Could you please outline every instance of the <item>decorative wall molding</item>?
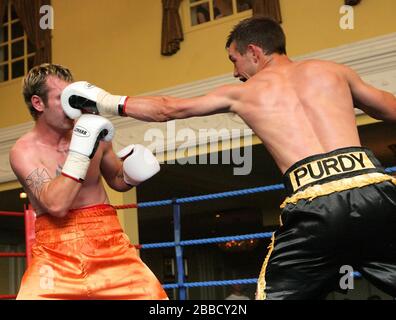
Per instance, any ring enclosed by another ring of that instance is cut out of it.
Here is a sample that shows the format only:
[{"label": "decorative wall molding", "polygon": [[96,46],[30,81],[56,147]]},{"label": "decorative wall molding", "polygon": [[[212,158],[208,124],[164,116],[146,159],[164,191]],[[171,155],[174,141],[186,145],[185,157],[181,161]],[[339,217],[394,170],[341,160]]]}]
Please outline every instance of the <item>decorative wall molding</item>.
[{"label": "decorative wall molding", "polygon": [[[110,119],[116,127],[116,134],[113,142],[115,151],[131,143],[140,143],[146,145],[150,145],[154,142],[147,140],[147,133],[158,133],[157,139],[161,139],[161,132],[163,136],[163,148],[156,148],[156,152],[171,151],[176,149],[181,145],[185,147],[198,145],[196,139],[185,137],[176,137],[172,130],[173,125],[176,133],[181,129],[186,129],[197,136],[200,129],[211,128],[215,129],[209,139],[222,139],[216,134],[223,128],[240,130],[241,137],[248,137],[252,134],[250,130],[238,116],[231,114],[221,114],[207,117],[199,117],[175,121],[170,123],[151,123],[143,122],[130,118],[113,117]],[[379,88],[396,94],[396,32],[387,35],[353,43],[304,55],[293,57],[293,60],[312,59],[330,60],[350,66],[360,74],[365,81]],[[143,95],[168,95],[183,98],[202,95],[219,86],[227,84],[238,83],[238,81],[232,77],[231,73],[160,90],[146,93]],[[10,167],[8,157],[9,150],[18,138],[33,127],[34,123],[33,121],[10,127],[0,128],[0,183],[16,180]]]}]

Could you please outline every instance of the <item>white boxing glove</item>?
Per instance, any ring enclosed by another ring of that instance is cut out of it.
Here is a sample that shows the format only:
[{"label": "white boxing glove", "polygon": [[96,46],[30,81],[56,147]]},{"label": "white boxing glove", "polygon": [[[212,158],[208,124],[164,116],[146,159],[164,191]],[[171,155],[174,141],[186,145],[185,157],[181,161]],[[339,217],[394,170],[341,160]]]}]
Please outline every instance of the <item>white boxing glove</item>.
[{"label": "white boxing glove", "polygon": [[90,162],[94,155],[98,146],[100,140],[109,141],[114,137],[114,128],[111,122],[107,119],[97,115],[83,114],[75,124],[69,148],[69,153],[62,170],[62,175],[70,178],[76,181],[80,182],[84,181]]},{"label": "white boxing glove", "polygon": [[113,95],[85,81],[80,81],[69,84],[62,92],[61,97],[61,102],[64,112],[69,118],[74,119],[80,117],[82,113],[84,113],[118,115],[124,115],[124,109],[127,98],[127,96],[121,96]]},{"label": "white boxing glove", "polygon": [[135,145],[130,145],[126,147],[117,153],[117,155],[123,162],[124,180],[128,185],[135,186],[146,180],[150,178],[160,171],[160,166],[158,161],[151,151],[142,145],[137,144]]}]

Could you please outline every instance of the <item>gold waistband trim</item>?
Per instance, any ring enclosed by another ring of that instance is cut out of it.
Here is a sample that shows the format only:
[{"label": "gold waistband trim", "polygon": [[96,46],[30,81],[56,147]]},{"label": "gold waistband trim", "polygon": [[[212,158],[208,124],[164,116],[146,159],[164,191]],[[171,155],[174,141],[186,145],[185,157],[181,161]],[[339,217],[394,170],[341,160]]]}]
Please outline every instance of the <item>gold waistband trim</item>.
[{"label": "gold waistband trim", "polygon": [[266,298],[266,291],[265,293],[266,286],[266,282],[265,278],[266,270],[270,257],[274,248],[275,242],[275,233],[273,233],[271,238],[271,242],[268,247],[268,250],[267,255],[264,261],[259,275],[256,292],[255,300],[265,300]]},{"label": "gold waistband trim", "polygon": [[374,184],[386,181],[392,181],[396,186],[396,180],[394,177],[381,173],[369,173],[353,177],[345,178],[318,185],[311,186],[304,190],[298,192],[289,197],[286,198],[279,208],[283,209],[287,204],[296,204],[300,200],[306,200],[311,201],[316,198],[320,196],[328,195],[332,193],[337,192],[348,190],[354,188],[360,188],[372,184]]}]

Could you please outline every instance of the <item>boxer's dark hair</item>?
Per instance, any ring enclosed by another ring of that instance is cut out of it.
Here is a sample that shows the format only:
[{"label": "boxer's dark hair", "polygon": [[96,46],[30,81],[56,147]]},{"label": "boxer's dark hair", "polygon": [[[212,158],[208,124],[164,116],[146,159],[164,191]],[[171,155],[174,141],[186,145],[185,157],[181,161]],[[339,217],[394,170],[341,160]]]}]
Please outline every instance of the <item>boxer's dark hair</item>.
[{"label": "boxer's dark hair", "polygon": [[229,35],[226,44],[226,48],[230,47],[232,42],[235,42],[237,51],[241,54],[245,54],[249,44],[253,44],[262,48],[265,53],[269,55],[275,53],[282,54],[286,54],[286,40],[284,32],[279,23],[271,18],[262,16],[255,16],[241,21],[235,26]]},{"label": "boxer's dark hair", "polygon": [[23,79],[23,94],[25,102],[27,105],[30,113],[35,121],[37,120],[41,112],[35,109],[32,104],[31,101],[32,96],[35,95],[39,96],[46,105],[48,97],[48,92],[49,88],[47,86],[46,81],[49,76],[54,76],[58,78],[67,82],[74,82],[73,77],[69,69],[57,64],[44,63],[38,66],[33,67]]}]

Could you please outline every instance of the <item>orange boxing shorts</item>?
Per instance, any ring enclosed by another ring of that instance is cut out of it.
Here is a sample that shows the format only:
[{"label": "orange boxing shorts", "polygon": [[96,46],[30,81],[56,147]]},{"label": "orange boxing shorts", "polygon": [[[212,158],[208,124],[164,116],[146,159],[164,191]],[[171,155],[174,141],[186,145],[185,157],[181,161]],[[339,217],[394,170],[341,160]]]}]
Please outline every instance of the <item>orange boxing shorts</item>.
[{"label": "orange boxing shorts", "polygon": [[57,218],[47,214],[37,217],[35,228],[36,238],[32,250],[32,258],[31,263],[23,277],[17,299],[146,299],[169,299],[157,278],[138,256],[136,250],[120,226],[115,209],[109,205],[102,204],[70,211],[64,218]]}]

